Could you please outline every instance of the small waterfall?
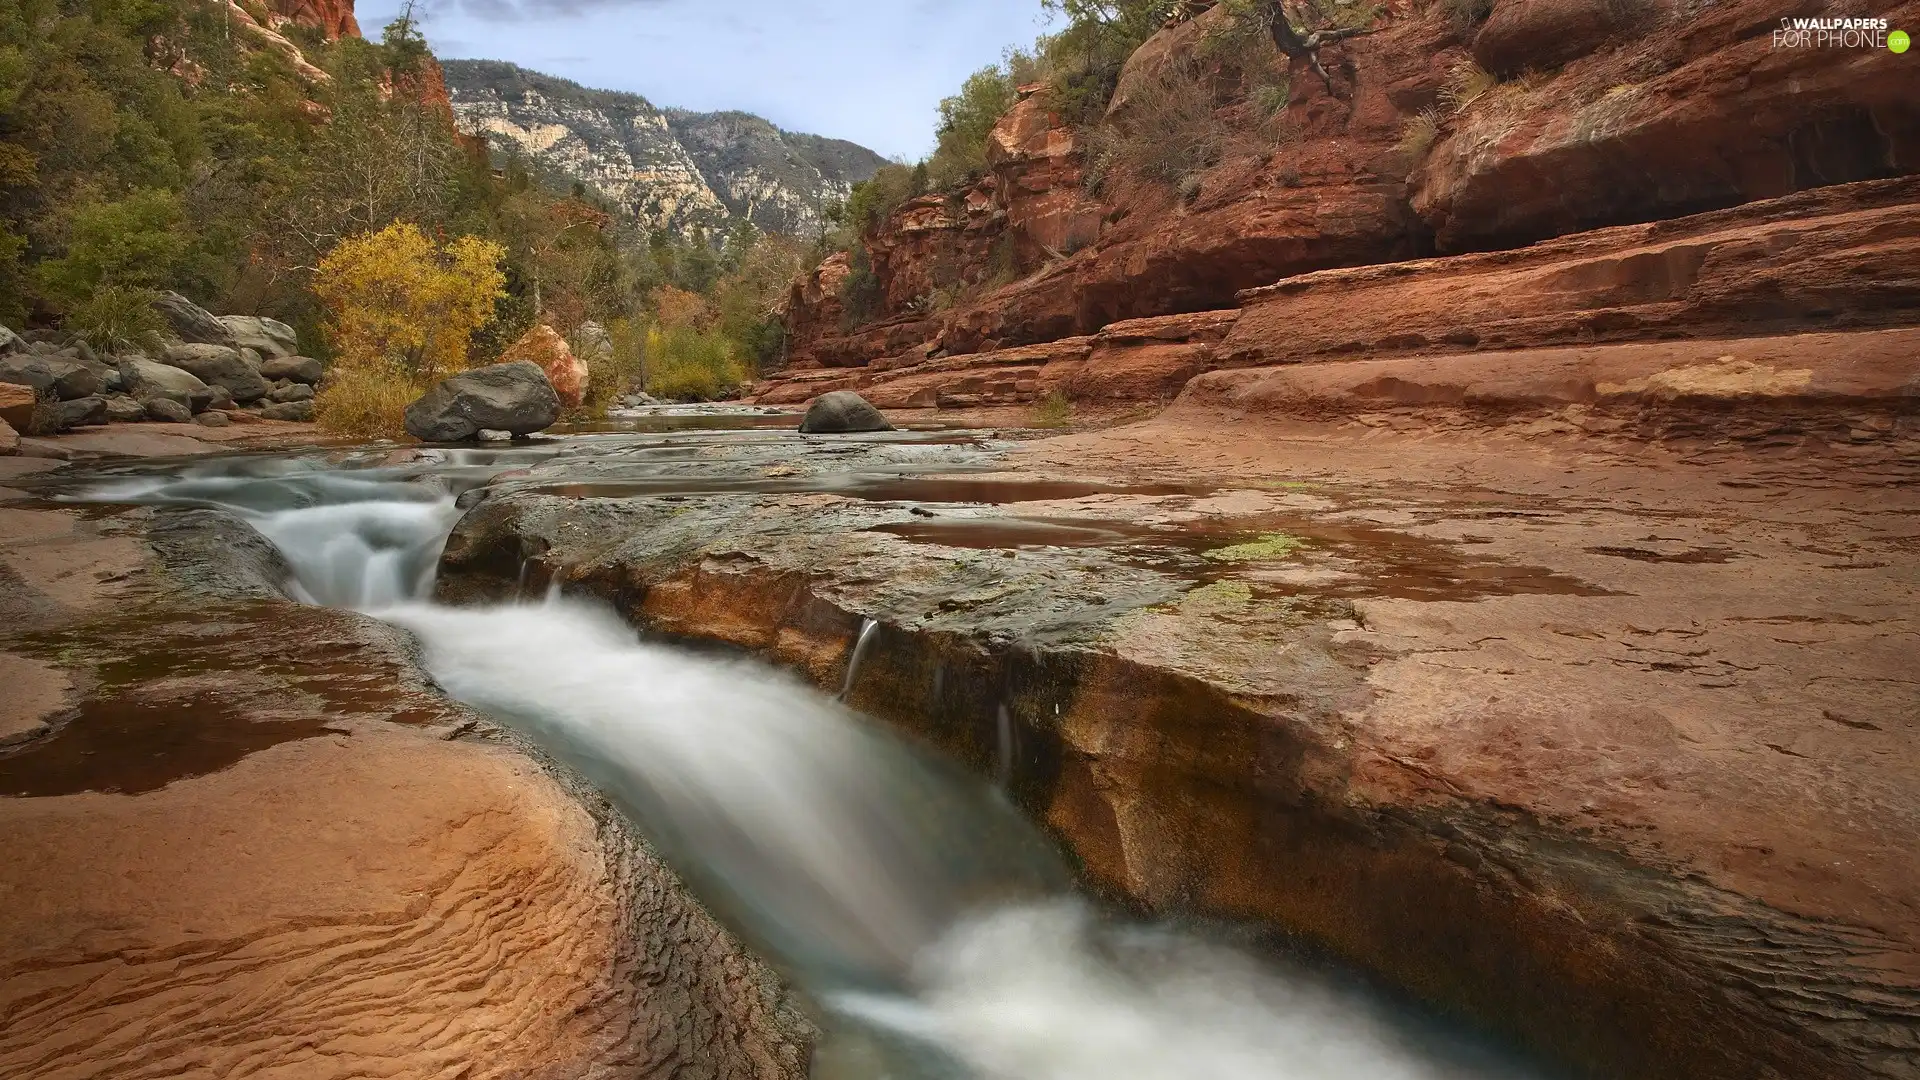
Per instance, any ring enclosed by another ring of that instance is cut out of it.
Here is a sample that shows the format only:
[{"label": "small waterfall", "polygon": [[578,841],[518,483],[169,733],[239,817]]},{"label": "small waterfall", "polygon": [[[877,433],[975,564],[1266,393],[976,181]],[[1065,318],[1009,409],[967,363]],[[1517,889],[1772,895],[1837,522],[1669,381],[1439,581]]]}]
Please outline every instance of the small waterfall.
[{"label": "small waterfall", "polygon": [[849,699],[854,686],[860,665],[872,640],[878,631],[880,624],[872,618],[865,618],[849,660],[842,687],[835,700],[844,703]]},{"label": "small waterfall", "polygon": [[[172,476],[123,479],[93,490],[90,500],[221,507],[246,519],[277,545],[294,571],[288,591],[305,602],[357,608],[414,633],[432,676],[454,696],[511,724],[590,780],[646,833],[711,911],[830,1010],[828,1040],[816,1054],[815,1080],[1189,1080],[1489,1080],[1528,1075],[1312,972],[1278,967],[1170,930],[1106,920],[1073,893],[1059,853],[993,786],[867,722],[843,706],[879,624],[863,623],[837,700],[757,662],[715,660],[646,642],[610,611],[561,596],[557,571],[542,602],[459,609],[431,604],[434,569],[458,515],[451,473],[328,469],[296,461],[191,466]],[[998,710],[998,782],[1011,783],[1016,762],[1014,721],[1004,703]],[[485,462],[447,454],[437,464],[470,482]]]}]

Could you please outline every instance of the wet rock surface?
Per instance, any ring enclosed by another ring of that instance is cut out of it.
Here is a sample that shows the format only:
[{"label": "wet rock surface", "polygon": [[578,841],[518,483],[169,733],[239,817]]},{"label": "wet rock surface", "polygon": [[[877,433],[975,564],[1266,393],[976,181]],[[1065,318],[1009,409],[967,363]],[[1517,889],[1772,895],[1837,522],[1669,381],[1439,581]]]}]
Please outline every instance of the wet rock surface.
[{"label": "wet rock surface", "polygon": [[[696,907],[654,855],[582,783],[428,686],[405,635],[357,614],[292,605],[279,592],[288,570],[273,547],[239,520],[218,511],[64,506],[45,498],[74,484],[61,460],[6,458],[0,473],[0,668],[10,690],[0,718],[0,814],[11,847],[0,877],[0,1072],[11,1077],[166,1076],[211,1072],[313,1076],[803,1076],[810,1031],[775,980]],[[60,441],[66,453],[124,473],[127,453],[205,453],[199,439],[120,429]]]},{"label": "wet rock surface", "polygon": [[[882,626],[852,685],[852,701],[997,776],[1068,841],[1095,882],[1148,908],[1248,918],[1275,925],[1601,1075],[1907,1076],[1920,1017],[1920,888],[1907,853],[1917,820],[1909,653],[1916,584],[1907,488],[1916,437],[1910,417],[1829,402],[1806,417],[1719,433],[1717,421],[1638,426],[1548,401],[1517,407],[1369,399],[1303,418],[1258,402],[1195,395],[1152,423],[1031,445],[882,436],[806,453],[776,434],[667,438],[555,459],[482,489],[448,545],[441,588],[448,598],[493,596],[558,580],[604,599],[656,633],[750,648],[837,688],[862,618]],[[1209,376],[1272,380],[1273,370]]]}]

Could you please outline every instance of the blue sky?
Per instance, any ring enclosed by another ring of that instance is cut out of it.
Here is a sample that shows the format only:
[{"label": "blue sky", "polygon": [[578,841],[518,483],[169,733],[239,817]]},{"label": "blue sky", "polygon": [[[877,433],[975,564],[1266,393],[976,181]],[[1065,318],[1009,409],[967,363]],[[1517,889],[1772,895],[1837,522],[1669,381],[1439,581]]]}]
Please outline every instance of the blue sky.
[{"label": "blue sky", "polygon": [[[1038,0],[576,0],[427,0],[419,6],[428,38],[441,57],[507,60],[592,87],[638,92],[658,105],[701,110],[739,109],[761,114],[784,128],[850,139],[889,156],[917,159],[931,149],[937,102],[957,89],[968,73],[997,60],[1007,46],[1029,44],[1042,27]],[[356,10],[366,36],[375,37],[400,8],[400,0],[360,0]]]}]

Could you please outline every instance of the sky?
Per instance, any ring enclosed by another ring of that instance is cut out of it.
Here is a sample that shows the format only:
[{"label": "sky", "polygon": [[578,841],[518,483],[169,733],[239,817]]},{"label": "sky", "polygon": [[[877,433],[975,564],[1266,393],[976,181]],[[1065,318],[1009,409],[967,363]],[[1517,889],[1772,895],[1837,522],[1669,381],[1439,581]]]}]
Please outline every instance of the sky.
[{"label": "sky", "polygon": [[[915,161],[931,150],[938,101],[955,92],[968,74],[998,60],[1007,46],[1028,46],[1043,27],[1040,0],[457,0],[424,0],[415,7],[430,43],[439,57],[506,60],[594,88],[638,92],[655,104],[704,111],[735,109],[756,113],[789,130],[849,139],[891,157]],[[400,9],[402,0],[360,0],[355,9],[365,35],[374,39]]]}]

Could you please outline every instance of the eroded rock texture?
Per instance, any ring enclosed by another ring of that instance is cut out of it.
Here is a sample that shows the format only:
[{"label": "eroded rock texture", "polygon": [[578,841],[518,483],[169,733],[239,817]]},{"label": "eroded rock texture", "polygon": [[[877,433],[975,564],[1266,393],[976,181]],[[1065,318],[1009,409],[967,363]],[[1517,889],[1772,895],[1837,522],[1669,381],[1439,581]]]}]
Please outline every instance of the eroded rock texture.
[{"label": "eroded rock texture", "polygon": [[[1282,928],[1599,1075],[1910,1077],[1920,1068],[1920,887],[1909,852],[1920,809],[1913,783],[1911,478],[1920,431],[1912,400],[1914,329],[1550,348],[1220,370],[1194,378],[1172,408],[1148,423],[1035,444],[982,475],[995,450],[839,448],[829,458],[766,445],[704,456],[674,502],[587,486],[579,463],[502,482],[459,525],[447,550],[443,590],[478,597],[553,578],[606,598],[644,627],[749,648],[838,687],[863,617],[881,622],[850,700],[991,773],[1012,749],[1014,794],[1059,831],[1104,889],[1153,910],[1245,918]],[[910,463],[910,480],[779,493],[810,475],[870,475]]]},{"label": "eroded rock texture", "polygon": [[[811,1033],[779,982],[727,936],[589,790],[427,686],[402,635],[355,614],[294,606],[277,594],[286,571],[272,547],[238,521],[210,511],[76,513],[0,488],[0,666],[11,700],[0,716],[0,829],[9,838],[0,899],[0,1075],[23,1078],[223,1076],[336,1077],[745,1077],[790,1080],[803,1076]],[[24,485],[56,462],[10,459],[6,479]]]},{"label": "eroded rock texture", "polygon": [[[793,371],[856,366],[913,353],[971,355],[1089,335],[1119,321],[1235,307],[1239,292],[1322,270],[1392,264],[1433,254],[1505,249],[1609,226],[1660,221],[1836,185],[1908,175],[1920,168],[1920,119],[1907,97],[1907,61],[1883,49],[1775,48],[1771,36],[1781,17],[1826,13],[1920,23],[1911,2],[1829,13],[1762,0],[1693,6],[1502,0],[1482,26],[1463,28],[1439,8],[1386,11],[1364,36],[1329,44],[1319,53],[1332,87],[1302,61],[1291,63],[1290,96],[1273,129],[1250,127],[1245,74],[1217,37],[1233,22],[1225,4],[1153,37],[1130,62],[1106,124],[1126,125],[1157,79],[1179,70],[1206,82],[1222,123],[1269,134],[1227,139],[1218,164],[1194,175],[1180,191],[1085,190],[1086,139],[1046,111],[1045,92],[1032,95],[1002,121],[992,144],[1006,158],[972,190],[911,200],[863,240],[884,297],[872,325],[847,327],[827,271],[795,288],[787,317]],[[1430,145],[1406,143],[1407,124],[1432,108],[1437,125]],[[1477,58],[1494,76],[1477,82],[1466,66]],[[1824,212],[1848,209],[1837,194]]]}]

